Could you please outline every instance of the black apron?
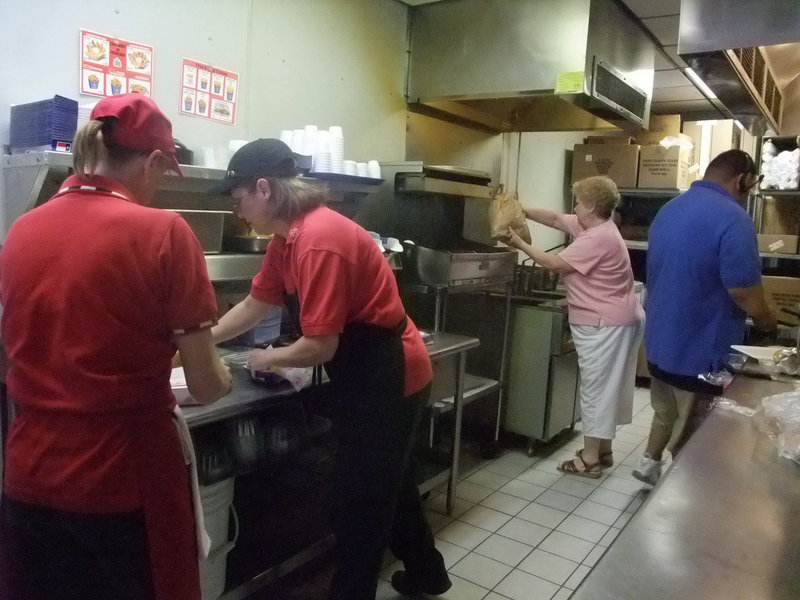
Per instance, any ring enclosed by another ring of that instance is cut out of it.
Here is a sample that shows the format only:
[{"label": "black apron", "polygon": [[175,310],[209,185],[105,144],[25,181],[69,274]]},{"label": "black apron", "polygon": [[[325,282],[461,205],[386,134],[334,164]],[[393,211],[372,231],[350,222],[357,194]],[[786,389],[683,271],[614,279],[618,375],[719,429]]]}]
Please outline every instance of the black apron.
[{"label": "black apron", "polygon": [[336,425],[338,444],[334,477],[332,527],[337,539],[335,551],[336,572],[332,582],[330,598],[337,600],[374,600],[382,556],[389,541],[402,476],[407,467],[411,433],[410,401],[404,397],[405,364],[400,325],[396,330],[355,322],[344,327],[334,358],[324,365],[339,403],[339,413]]}]

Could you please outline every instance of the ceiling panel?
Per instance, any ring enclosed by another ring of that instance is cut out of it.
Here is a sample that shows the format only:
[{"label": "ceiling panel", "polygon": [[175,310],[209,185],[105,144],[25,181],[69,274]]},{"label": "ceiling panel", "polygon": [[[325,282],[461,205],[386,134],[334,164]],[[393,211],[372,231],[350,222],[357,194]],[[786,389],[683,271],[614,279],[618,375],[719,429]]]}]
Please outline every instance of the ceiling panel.
[{"label": "ceiling panel", "polygon": [[685,100],[681,101],[673,101],[653,103],[651,107],[651,112],[655,114],[681,114],[685,117],[688,115],[696,115],[693,120],[702,119],[713,119],[730,118],[720,113],[708,100]]},{"label": "ceiling panel", "polygon": [[668,15],[677,15],[680,11],[680,0],[624,0],[624,3],[640,18],[647,18]]},{"label": "ceiling panel", "polygon": [[653,90],[653,102],[667,101],[688,100],[701,100],[705,98],[697,88],[692,85],[685,85],[687,86],[671,87],[657,88]]},{"label": "ceiling panel", "polygon": [[655,71],[653,86],[655,88],[672,87],[693,86],[693,84],[679,69],[671,69],[673,70],[659,71]]},{"label": "ceiling panel", "polygon": [[656,52],[655,55],[654,67],[656,71],[663,70],[668,70],[675,69],[675,65],[671,62],[660,52]]},{"label": "ceiling panel", "polygon": [[677,53],[677,45],[664,45],[663,48],[664,50],[669,56],[678,66],[684,68],[688,66],[683,60]]},{"label": "ceiling panel", "polygon": [[652,32],[662,45],[677,45],[678,41],[679,23],[679,17],[677,15],[659,17],[642,19],[642,23]]}]

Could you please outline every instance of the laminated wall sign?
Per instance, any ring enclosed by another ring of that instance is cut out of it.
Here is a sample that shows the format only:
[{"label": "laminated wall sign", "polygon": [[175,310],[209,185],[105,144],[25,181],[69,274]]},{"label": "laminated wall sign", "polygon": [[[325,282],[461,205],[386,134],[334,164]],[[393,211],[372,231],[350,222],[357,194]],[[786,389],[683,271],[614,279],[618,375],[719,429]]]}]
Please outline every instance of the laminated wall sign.
[{"label": "laminated wall sign", "polygon": [[231,71],[185,58],[182,63],[181,78],[180,112],[228,124],[234,124],[239,93],[239,74]]},{"label": "laminated wall sign", "polygon": [[154,52],[153,47],[145,44],[123,40],[107,35],[80,29],[80,63],[81,93],[102,97],[134,92],[152,96],[152,87]]}]

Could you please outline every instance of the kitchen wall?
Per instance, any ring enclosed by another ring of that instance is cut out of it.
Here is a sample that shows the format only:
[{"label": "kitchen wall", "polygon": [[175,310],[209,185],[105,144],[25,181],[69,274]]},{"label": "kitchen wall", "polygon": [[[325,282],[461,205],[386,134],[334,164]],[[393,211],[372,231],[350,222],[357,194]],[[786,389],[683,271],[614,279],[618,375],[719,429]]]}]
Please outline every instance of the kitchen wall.
[{"label": "kitchen wall", "polygon": [[[501,182],[501,168],[503,136],[475,130],[415,113],[409,113],[407,119],[406,160],[416,160],[433,165],[453,165],[488,172],[491,177],[491,185],[496,186]],[[491,245],[495,243],[490,237],[488,218],[488,200],[466,198],[464,202],[463,238]]]},{"label": "kitchen wall", "polygon": [[[572,151],[574,145],[582,143],[585,135],[598,135],[598,132],[532,132],[523,133],[519,150],[519,168],[518,191],[522,207],[538,207],[560,212],[572,212],[570,187]],[[556,230],[529,221],[534,246],[541,250],[545,250],[564,242],[566,238],[564,234]],[[517,148],[516,134],[510,134],[510,140],[506,144],[506,154],[510,167],[508,179],[511,190],[515,179],[515,156]]]},{"label": "kitchen wall", "polygon": [[[277,137],[282,129],[299,128],[312,123],[322,127],[342,125],[345,136],[345,158],[391,160],[404,159],[406,116],[403,89],[405,75],[407,6],[393,0],[186,0],[121,2],[117,0],[0,0],[0,37],[6,50],[0,61],[4,84],[0,89],[0,143],[8,143],[9,105],[44,99],[59,94],[85,104],[97,99],[79,94],[79,28],[83,28],[151,45],[155,48],[154,98],[173,122],[174,135],[195,151],[198,160],[200,146],[225,146],[230,139]],[[242,96],[235,125],[230,126],[178,113],[180,65],[184,56],[241,73]]]}]

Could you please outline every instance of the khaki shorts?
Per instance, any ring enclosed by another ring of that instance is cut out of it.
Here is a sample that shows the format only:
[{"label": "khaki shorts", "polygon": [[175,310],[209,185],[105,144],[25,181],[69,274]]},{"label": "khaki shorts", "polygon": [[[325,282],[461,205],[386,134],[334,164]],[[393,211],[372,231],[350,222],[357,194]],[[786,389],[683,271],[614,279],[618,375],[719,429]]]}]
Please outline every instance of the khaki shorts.
[{"label": "khaki shorts", "polygon": [[667,448],[673,456],[680,450],[689,438],[700,426],[711,408],[714,395],[685,391],[670,385],[652,376],[650,391],[651,397],[651,405],[654,410],[652,429],[657,431],[665,438],[669,440]]}]

